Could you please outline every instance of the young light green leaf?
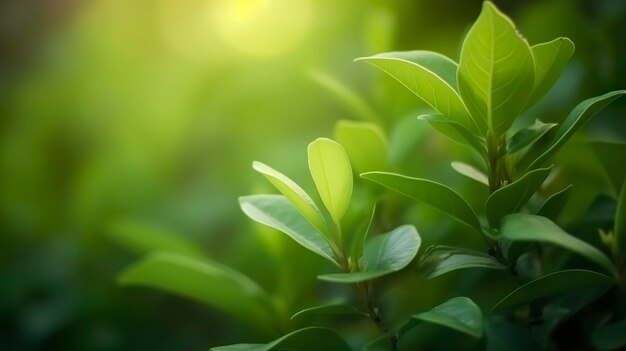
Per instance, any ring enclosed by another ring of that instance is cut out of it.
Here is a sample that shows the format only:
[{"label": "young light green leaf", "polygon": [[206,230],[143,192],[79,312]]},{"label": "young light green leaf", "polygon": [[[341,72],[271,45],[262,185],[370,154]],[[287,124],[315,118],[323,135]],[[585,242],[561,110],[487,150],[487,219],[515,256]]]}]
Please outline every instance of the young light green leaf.
[{"label": "young light green leaf", "polygon": [[203,257],[204,253],[200,246],[188,239],[176,233],[159,228],[152,224],[129,220],[115,222],[111,226],[109,232],[110,237],[119,244],[137,253],[143,254],[155,251],[175,253],[191,257]]},{"label": "young light green leaf", "polygon": [[422,256],[419,262],[418,266],[426,279],[431,279],[455,270],[471,268],[483,268],[503,270],[508,268],[496,259],[488,254],[472,250],[442,245],[435,245],[429,247]]},{"label": "young light green leaf", "polygon": [[357,122],[342,120],[336,124],[334,134],[335,140],[342,145],[345,149],[355,170],[360,173],[370,171],[387,169],[389,163],[388,156],[389,149],[386,138],[383,132],[377,125],[367,122]]},{"label": "young light green leaf", "polygon": [[530,214],[516,213],[507,216],[502,219],[499,235],[503,238],[513,241],[540,242],[549,243],[566,249],[585,257],[615,275],[615,270],[609,258],[599,250],[587,243],[575,237],[568,234],[548,218]]},{"label": "young light green leaf", "polygon": [[548,42],[535,45],[531,48],[534,59],[535,77],[533,91],[528,103],[527,108],[532,106],[546,94],[558,79],[574,51],[574,45],[572,41],[564,37],[560,37]]},{"label": "young light green leaf", "polygon": [[461,162],[457,161],[453,161],[451,164],[452,168],[460,174],[485,185],[488,186],[488,179],[486,175],[482,172],[474,167],[468,164]]},{"label": "young light green leaf", "polygon": [[569,186],[562,190],[554,194],[547,199],[538,210],[537,215],[545,217],[550,219],[555,220],[562,211],[565,206],[571,192],[573,185],[569,185]]},{"label": "young light green leaf", "polygon": [[603,108],[616,99],[626,94],[626,90],[618,90],[599,96],[587,99],[577,105],[570,113],[558,129],[554,140],[548,149],[533,161],[526,169],[531,170],[538,167],[550,157],[558,151],[569,139],[576,131],[582,125]]},{"label": "young light green leaf", "polygon": [[341,283],[355,283],[375,279],[398,271],[407,266],[413,259],[416,255],[422,240],[413,225],[403,225],[388,233],[376,236],[366,240],[363,257],[366,264],[360,272],[347,273],[327,274],[318,276],[319,279],[332,282]]},{"label": "young light green leaf", "polygon": [[472,120],[457,90],[456,76],[457,64],[450,59],[438,53],[427,51],[409,51],[407,52],[393,52],[380,54],[369,57],[359,58],[355,60],[368,62],[391,76],[424,101],[436,111],[462,125],[467,129],[478,132],[476,125]]},{"label": "young light green leaf", "polygon": [[471,147],[479,153],[482,157],[486,159],[487,152],[484,139],[471,133],[469,130],[462,125],[442,115],[420,115],[417,119],[427,121],[433,128],[453,141],[463,145],[466,145]]},{"label": "young light green leaf", "polygon": [[482,338],[484,331],[484,324],[482,311],[472,300],[466,297],[455,297],[437,306],[429,311],[420,313],[413,315],[408,323],[401,327],[399,334],[402,335],[421,322],[426,322],[435,324],[450,328],[466,334],[476,338]]},{"label": "young light green leaf", "polygon": [[279,195],[253,195],[249,196],[244,196],[239,198],[240,207],[247,216],[256,221],[285,233],[301,245],[339,266],[340,265],[333,251],[323,236],[316,229],[311,223],[307,221],[291,202],[285,196]]},{"label": "young light green leaf", "polygon": [[249,322],[256,327],[267,329],[271,327],[276,313],[273,308],[269,296],[253,281],[241,273],[229,267],[204,259],[194,259],[171,253],[152,253],[128,267],[118,277],[119,284],[128,285],[140,285],[159,289],[195,300],[223,311],[243,321]]},{"label": "young light green leaf", "polygon": [[301,329],[288,334],[267,344],[239,344],[215,347],[211,348],[212,351],[269,351],[274,350],[313,351],[317,351],[321,349],[341,351],[353,351],[342,337],[338,333],[331,329],[319,327],[310,327]]},{"label": "young light green leaf", "polygon": [[505,148],[504,147],[505,152],[504,156],[509,155],[515,153],[532,144],[538,140],[544,135],[551,129],[558,125],[554,123],[546,124],[537,119],[533,125],[523,128],[513,135],[507,142]]},{"label": "young light green leaf", "polygon": [[492,313],[497,313],[522,304],[564,293],[577,289],[595,287],[608,287],[615,283],[611,277],[595,272],[586,270],[574,269],[551,273],[525,284],[517,288],[502,299],[492,309]]},{"label": "young light green leaf", "polygon": [[450,188],[439,183],[426,179],[409,177],[397,174],[384,172],[368,172],[360,175],[364,178],[370,180],[413,199],[424,202],[450,215],[459,221],[481,232],[480,223],[474,211],[469,205],[460,195]]},{"label": "young light green leaf", "polygon": [[315,183],[321,198],[336,224],[338,224],[348,208],[352,192],[353,182],[351,165],[347,154],[341,145],[327,138],[318,138],[308,146],[308,161],[310,172]]},{"label": "young light green leaf", "polygon": [[623,259],[626,259],[626,182],[624,182],[619,196],[615,220],[614,229],[614,234],[618,244],[619,250],[621,254]]},{"label": "young light green leaf", "polygon": [[308,76],[314,81],[325,88],[355,116],[363,120],[374,122],[381,122],[381,119],[376,111],[368,102],[352,89],[338,80],[333,76],[322,71],[312,69],[308,71]]},{"label": "young light green leaf", "polygon": [[460,94],[472,116],[478,125],[483,135],[487,135],[487,130],[492,130],[496,136],[503,135],[511,126],[516,118],[522,111],[529,99],[534,83],[534,65],[531,50],[528,44],[517,31],[512,21],[498,10],[491,2],[485,1],[480,16],[469,31],[462,46],[458,74],[458,81]]},{"label": "young light green leaf", "polygon": [[591,337],[591,341],[594,347],[599,350],[616,350],[626,348],[626,333],[624,332],[626,329],[626,319],[617,322],[603,325],[595,329]]},{"label": "young light green leaf", "polygon": [[367,313],[364,312],[351,305],[341,304],[329,304],[327,305],[323,305],[307,308],[296,313],[291,317],[292,321],[294,319],[316,314],[335,315],[354,315],[367,316]]},{"label": "young light green leaf", "polygon": [[540,187],[551,171],[551,167],[547,168],[539,169],[529,172],[516,181],[501,188],[492,193],[488,198],[486,204],[486,216],[492,228],[497,228],[500,223],[501,218],[508,214],[516,212],[521,208]]},{"label": "young light green leaf", "polygon": [[596,141],[591,143],[592,146],[598,159],[601,163],[604,171],[615,193],[618,195],[626,178],[626,143]]},{"label": "young light green leaf", "polygon": [[262,174],[286,197],[290,200],[293,204],[311,224],[313,224],[318,231],[326,236],[328,230],[324,218],[316,204],[306,192],[296,183],[286,176],[272,168],[258,161],[253,161],[253,168],[258,172]]}]

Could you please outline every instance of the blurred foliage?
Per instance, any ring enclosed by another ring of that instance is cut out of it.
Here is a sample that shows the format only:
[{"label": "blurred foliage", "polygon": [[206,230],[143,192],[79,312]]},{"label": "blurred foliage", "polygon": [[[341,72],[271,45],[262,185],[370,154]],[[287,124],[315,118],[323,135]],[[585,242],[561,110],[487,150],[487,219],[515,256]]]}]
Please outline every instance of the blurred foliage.
[{"label": "blurred foliage", "polygon": [[[205,255],[250,275],[272,296],[281,296],[287,316],[331,295],[337,287],[313,280],[325,263],[282,236],[251,223],[240,213],[236,196],[261,190],[268,185],[249,168],[253,159],[268,162],[310,190],[314,186],[305,174],[306,144],[317,136],[331,136],[336,119],[363,119],[359,111],[379,117],[390,143],[392,170],[415,176],[443,179],[471,199],[487,195],[481,187],[457,175],[448,164],[451,155],[458,159],[472,158],[466,149],[449,142],[414,120],[426,107],[393,81],[351,60],[378,52],[424,48],[458,59],[459,41],[480,10],[480,1],[430,1],[194,0],[84,1],[8,0],[0,4],[0,231],[0,348],[4,350],[57,350],[196,349],[260,337],[271,340],[273,335],[257,335],[215,309],[197,307],[195,303],[154,290],[118,287],[114,276],[140,253],[156,249],[140,239],[152,230],[164,246],[193,255]],[[618,0],[495,1],[517,24],[532,43],[566,35],[576,43],[576,52],[554,90],[528,114],[547,122],[560,121],[580,99],[624,87],[626,64],[626,2]],[[625,142],[626,101],[622,98],[601,113],[557,157],[559,177],[544,190],[547,195],[575,184],[559,222],[589,242],[598,243],[596,228],[609,225],[596,208],[615,205],[599,196],[613,191],[590,142]],[[511,286],[500,280],[487,279],[490,271],[467,275],[452,274],[430,281],[412,279],[383,293],[389,320],[404,320],[413,311],[425,311],[461,290],[478,302],[503,294]],[[401,222],[416,224],[426,247],[434,243],[478,246],[478,240],[449,235],[464,228],[432,209],[387,193],[388,206],[380,210],[382,227]],[[487,282],[489,289],[472,289],[476,281]],[[361,97],[371,106],[355,105],[354,96]],[[587,213],[585,225],[573,222]],[[351,91],[338,99],[336,90]],[[487,331],[504,328],[495,322]],[[428,336],[426,326],[415,333]],[[508,330],[512,337],[525,331]]]}]

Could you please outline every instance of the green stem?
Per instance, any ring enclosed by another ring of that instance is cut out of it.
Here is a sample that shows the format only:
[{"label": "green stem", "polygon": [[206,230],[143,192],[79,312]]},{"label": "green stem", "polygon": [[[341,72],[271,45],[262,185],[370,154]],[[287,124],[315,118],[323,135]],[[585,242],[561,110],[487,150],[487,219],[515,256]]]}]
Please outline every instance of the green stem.
[{"label": "green stem", "polygon": [[397,339],[395,335],[389,332],[389,330],[385,324],[382,320],[379,309],[375,307],[372,284],[368,282],[363,283],[356,283],[356,287],[357,293],[360,296],[364,303],[368,314],[377,327],[383,334],[388,336],[391,348],[392,351],[397,351]]}]

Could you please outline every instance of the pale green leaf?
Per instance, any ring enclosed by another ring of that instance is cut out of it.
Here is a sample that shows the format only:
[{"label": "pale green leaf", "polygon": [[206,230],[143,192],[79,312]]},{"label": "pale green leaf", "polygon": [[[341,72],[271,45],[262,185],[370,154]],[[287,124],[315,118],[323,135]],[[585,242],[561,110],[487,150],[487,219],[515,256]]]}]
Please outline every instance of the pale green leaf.
[{"label": "pale green leaf", "polygon": [[626,94],[626,90],[618,90],[599,96],[587,99],[577,105],[570,113],[558,129],[554,140],[546,151],[534,160],[526,169],[531,170],[540,166],[545,161],[559,150],[577,130],[581,126],[593,116],[611,102],[620,97]]},{"label": "pale green leaf", "polygon": [[574,45],[572,41],[564,37],[560,37],[548,42],[535,45],[531,47],[534,60],[535,75],[533,92],[526,107],[532,106],[546,94],[558,79],[574,51]]},{"label": "pale green leaf", "polygon": [[269,351],[274,350],[279,351],[317,351],[321,350],[346,351],[353,351],[342,337],[338,333],[331,329],[318,327],[309,327],[292,332],[267,344],[239,344],[215,347],[210,348],[213,351]]},{"label": "pale green leaf", "polygon": [[359,58],[355,60],[368,62],[391,76],[424,101],[436,111],[462,125],[470,130],[478,131],[469,114],[457,90],[456,75],[457,63],[438,53],[427,51],[408,51],[406,52],[393,52],[380,54],[369,57]]},{"label": "pale green leaf", "polygon": [[442,115],[420,115],[417,119],[426,121],[436,130],[453,141],[463,145],[466,145],[471,147],[479,153],[482,157],[486,159],[487,152],[485,142],[483,138],[475,135],[462,125]]},{"label": "pale green leaf", "polygon": [[269,329],[276,316],[269,297],[256,283],[241,273],[231,268],[206,259],[194,259],[171,253],[153,253],[128,267],[119,275],[118,282],[124,285],[136,285],[152,287],[189,298],[223,311],[242,321],[250,323],[258,328]]},{"label": "pale green leaf", "polygon": [[615,270],[609,258],[599,250],[591,245],[565,232],[557,225],[548,218],[530,214],[516,213],[507,216],[503,218],[499,233],[500,237],[513,241],[538,242],[549,243],[566,249],[585,257],[610,272],[615,274]]},{"label": "pale green leaf", "polygon": [[539,169],[529,172],[519,179],[493,192],[488,198],[486,204],[486,216],[492,228],[498,228],[501,218],[508,214],[519,211],[539,188],[551,171],[551,167],[548,168]]},{"label": "pale green leaf", "polygon": [[387,141],[383,132],[377,125],[367,122],[357,122],[342,120],[335,125],[334,137],[336,141],[342,145],[345,149],[355,170],[360,173],[369,171],[382,170],[386,170],[389,164],[388,155],[389,150]]},{"label": "pale green leaf", "polygon": [[412,315],[410,321],[401,328],[400,334],[403,334],[421,322],[426,322],[443,326],[466,334],[476,338],[482,338],[484,331],[484,324],[482,311],[472,300],[466,297],[455,297],[443,303],[428,311]]},{"label": "pale green leaf", "polygon": [[535,120],[535,122],[533,125],[523,128],[516,133],[508,140],[504,149],[505,151],[505,155],[513,154],[532,144],[538,140],[544,135],[551,129],[557,126],[557,124],[553,123],[546,124],[541,122],[540,120]]},{"label": "pale green leaf", "polygon": [[426,279],[431,279],[455,270],[471,268],[483,268],[503,270],[508,268],[495,258],[485,253],[467,249],[441,245],[435,245],[428,248],[421,257],[418,265],[420,270]]},{"label": "pale green leaf", "polygon": [[551,196],[542,204],[537,213],[539,215],[550,219],[555,220],[562,211],[565,206],[570,194],[573,187],[574,186],[570,185],[562,190],[556,193]]},{"label": "pale green leaf", "polygon": [[471,227],[481,231],[480,223],[474,211],[469,205],[460,195],[450,188],[439,183],[426,179],[409,177],[397,174],[384,172],[370,172],[361,174],[361,177],[370,180],[413,199],[424,202],[450,215],[459,221]]},{"label": "pale green leaf", "polygon": [[108,233],[113,240],[119,244],[137,253],[143,254],[155,251],[175,253],[191,257],[204,257],[203,251],[199,245],[179,234],[157,227],[153,224],[132,220],[126,220],[124,221],[118,221],[112,224]]},{"label": "pale green leaf", "polygon": [[478,125],[482,134],[486,135],[488,130],[492,130],[496,136],[503,135],[511,126],[516,118],[523,110],[532,92],[534,81],[534,63],[530,47],[517,31],[512,21],[504,15],[490,2],[484,2],[481,14],[469,31],[462,46],[458,74],[458,81],[460,94],[468,109]]},{"label": "pale green leaf", "polygon": [[338,283],[355,283],[375,279],[398,271],[407,266],[417,254],[419,247],[421,243],[421,239],[414,226],[410,225],[403,225],[388,233],[375,236],[368,239],[365,244],[363,257],[366,266],[360,272],[328,274],[318,276],[319,279]]},{"label": "pale green leaf", "polygon": [[551,273],[527,283],[517,288],[502,299],[492,309],[493,314],[510,308],[537,300],[572,291],[576,289],[596,287],[608,287],[615,283],[611,277],[595,272],[586,270],[574,269]]},{"label": "pale green leaf", "polygon": [[292,320],[298,318],[306,316],[319,314],[326,315],[352,315],[369,316],[364,312],[351,305],[341,304],[326,304],[328,305],[323,305],[307,308],[296,313],[291,317]]},{"label": "pale green leaf", "polygon": [[347,211],[351,197],[353,184],[352,171],[349,159],[343,147],[339,144],[327,138],[319,138],[308,145],[308,161],[310,172],[315,183],[321,198],[336,224],[339,224],[340,220]]},{"label": "pale green leaf", "polygon": [[301,245],[339,266],[336,256],[326,240],[311,223],[307,221],[291,202],[285,196],[279,195],[253,195],[249,196],[244,196],[239,198],[240,207],[247,216],[256,221],[285,233]]},{"label": "pale green leaf", "polygon": [[272,168],[258,161],[253,161],[253,168],[258,172],[262,174],[284,195],[290,200],[293,204],[304,216],[309,222],[315,226],[320,233],[325,234],[328,230],[322,214],[317,206],[309,195],[296,183],[286,176]]},{"label": "pale green leaf", "polygon": [[452,168],[460,174],[485,185],[488,186],[488,179],[486,175],[481,171],[470,165],[462,162],[457,161],[453,161],[451,164]]}]

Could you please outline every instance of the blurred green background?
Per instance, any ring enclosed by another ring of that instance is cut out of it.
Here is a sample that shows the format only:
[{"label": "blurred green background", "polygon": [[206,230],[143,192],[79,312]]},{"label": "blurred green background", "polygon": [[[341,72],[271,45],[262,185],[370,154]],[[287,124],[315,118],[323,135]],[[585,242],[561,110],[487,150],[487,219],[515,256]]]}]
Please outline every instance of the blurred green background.
[{"label": "blurred green background", "polygon": [[[433,177],[471,192],[476,190],[449,170],[450,157],[468,158],[467,150],[448,142],[414,119],[425,106],[396,83],[364,64],[351,62],[354,58],[385,51],[421,49],[439,51],[457,60],[461,38],[480,11],[480,1],[174,0],[4,0],[0,7],[0,350],[202,350],[211,345],[247,341],[259,336],[219,311],[157,290],[117,286],[116,274],[146,250],[126,243],[118,229],[125,226],[189,241],[202,248],[204,254],[248,274],[268,290],[283,297],[290,308],[309,306],[334,290],[315,281],[315,274],[322,263],[276,233],[260,230],[238,210],[237,196],[271,189],[250,167],[253,160],[264,161],[312,189],[306,166],[306,145],[318,136],[331,137],[335,121],[363,117],[336,89],[348,88],[369,103],[369,114],[386,130],[395,154],[394,168],[407,174]],[[576,45],[576,53],[554,90],[529,114],[545,121],[560,121],[579,100],[626,86],[626,2],[618,0],[563,0],[495,1],[514,21],[532,44],[567,35]],[[597,194],[608,190],[586,139],[626,140],[626,102],[623,98],[588,124],[586,136],[579,136],[561,155],[566,182],[584,182],[568,213],[572,216],[583,213]],[[447,218],[421,206],[402,218],[416,223],[427,244],[451,231]],[[442,280],[419,293],[425,306],[441,300],[449,280]],[[412,285],[395,294],[408,299],[418,294]],[[301,272],[290,266],[299,261]]]}]

